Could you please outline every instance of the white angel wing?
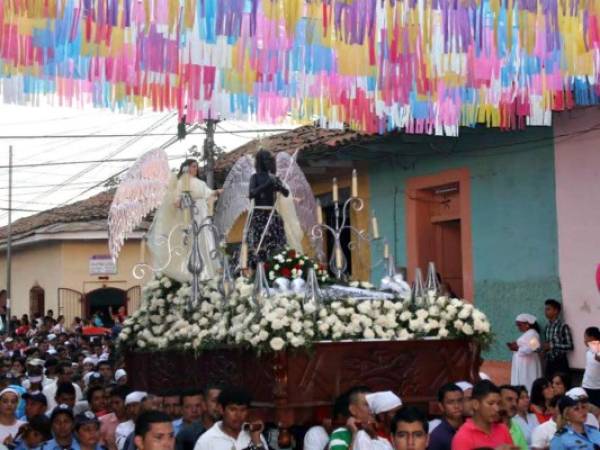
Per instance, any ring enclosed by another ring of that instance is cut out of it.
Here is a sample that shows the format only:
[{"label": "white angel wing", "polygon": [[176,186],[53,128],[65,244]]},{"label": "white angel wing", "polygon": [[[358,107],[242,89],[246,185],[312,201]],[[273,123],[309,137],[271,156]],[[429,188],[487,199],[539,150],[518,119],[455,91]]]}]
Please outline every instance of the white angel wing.
[{"label": "white angel wing", "polygon": [[124,175],[114,195],[108,215],[109,235],[109,250],[112,257],[117,258],[127,234],[135,229],[147,214],[160,205],[168,186],[170,174],[167,155],[163,149],[154,149],[141,156]]},{"label": "white angel wing", "polygon": [[277,173],[280,179],[285,181],[290,189],[290,194],[293,198],[297,217],[303,230],[307,235],[316,254],[320,257],[322,252],[322,239],[313,237],[312,232],[313,227],[317,224],[317,204],[310,185],[301,169],[292,156],[284,152],[277,153]]},{"label": "white angel wing", "polygon": [[214,217],[215,224],[222,235],[227,236],[239,216],[250,209],[249,190],[250,177],[255,173],[254,162],[252,157],[248,156],[244,156],[237,161],[228,174],[223,187],[223,191],[218,200]]}]

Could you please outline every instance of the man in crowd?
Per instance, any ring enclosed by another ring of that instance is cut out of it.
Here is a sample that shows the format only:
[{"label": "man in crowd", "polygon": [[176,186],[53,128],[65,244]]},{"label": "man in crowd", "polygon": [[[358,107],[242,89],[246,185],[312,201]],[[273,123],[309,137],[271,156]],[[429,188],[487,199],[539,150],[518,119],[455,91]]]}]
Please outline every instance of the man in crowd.
[{"label": "man in crowd", "polygon": [[452,440],[458,429],[464,422],[463,414],[464,408],[464,395],[462,389],[454,383],[450,383],[443,386],[438,392],[438,403],[442,413],[441,423],[430,433],[428,448],[430,450],[451,450]]},{"label": "man in crowd", "polygon": [[426,450],[429,438],[428,431],[428,424],[426,416],[419,409],[412,407],[404,407],[397,412],[391,424],[391,430],[392,444],[395,450]]},{"label": "man in crowd", "polygon": [[170,417],[166,413],[157,411],[149,411],[141,414],[136,421],[135,426],[135,436],[134,440],[137,450],[174,450],[175,446],[175,438],[173,428]]},{"label": "man in crowd", "polygon": [[341,396],[342,406],[341,414],[345,421],[345,425],[334,430],[331,435],[329,441],[329,450],[347,450],[351,448],[358,432],[358,425],[362,428],[368,428],[370,423],[373,423],[373,417],[366,399],[366,396],[371,390],[364,386],[356,386]]},{"label": "man in crowd", "polygon": [[205,411],[202,391],[198,390],[188,390],[182,397],[182,412],[183,412],[181,425],[176,433],[176,441],[175,446],[177,450],[193,450],[195,444],[198,439],[205,430],[201,420]]},{"label": "man in crowd", "polygon": [[66,405],[73,410],[75,406],[76,400],[76,391],[72,383],[62,383],[57,385],[55,398],[54,399],[54,403],[57,405]]},{"label": "man in crowd", "polygon": [[502,421],[509,429],[512,440],[515,446],[522,450],[528,450],[528,445],[524,434],[520,426],[514,418],[517,414],[517,407],[519,392],[514,386],[508,385],[504,385],[500,387],[501,404],[500,413]]},{"label": "man in crowd", "polygon": [[514,446],[509,430],[505,424],[500,422],[500,406],[501,398],[499,388],[489,381],[485,380],[477,383],[473,388],[471,403],[473,410],[473,416],[464,423],[456,433],[452,442],[452,450],[471,450],[479,448],[495,448],[505,446]]},{"label": "man in crowd", "polygon": [[25,393],[22,397],[23,400],[25,400],[25,417],[22,419],[28,421],[35,416],[45,414],[47,407],[47,402],[46,398],[43,394],[39,393],[33,394],[29,393]]},{"label": "man in crowd", "polygon": [[72,409],[65,405],[59,405],[53,410],[50,418],[51,424],[52,434],[54,438],[47,443],[44,447],[45,450],[78,450],[79,446],[74,438],[74,418]]},{"label": "man in crowd", "polygon": [[217,422],[199,438],[193,450],[237,450],[248,449],[252,450],[256,449],[267,450],[267,444],[261,434],[264,428],[263,422],[257,421],[250,424],[247,430],[242,427],[247,421],[251,400],[250,395],[243,390],[238,388],[225,388],[220,393],[218,399],[220,405],[223,413],[222,421]]},{"label": "man in crowd", "polygon": [[220,386],[216,384],[210,384],[205,387],[203,394],[204,394],[204,409],[201,420],[203,426],[205,430],[210,429],[217,421],[221,420],[222,414],[220,405],[218,401],[218,398],[222,390]]},{"label": "man in crowd", "polygon": [[119,424],[116,428],[115,433],[115,438],[117,449],[122,450],[126,447],[126,441],[134,432],[135,426],[135,422],[142,412],[142,403],[147,395],[145,392],[139,391],[134,391],[127,395],[125,399],[125,405],[127,417],[128,420]]},{"label": "man in crowd", "polygon": [[[170,394],[163,397],[163,408],[164,412],[170,416],[172,421],[175,422],[178,422],[177,426],[181,426],[182,419],[181,418],[181,395],[172,395]],[[174,423],[174,428],[176,424]]]},{"label": "man in crowd", "polygon": [[48,412],[52,411],[57,404],[56,401],[58,384],[71,383],[75,391],[75,401],[78,401],[82,399],[82,392],[80,387],[72,382],[72,378],[74,373],[72,365],[70,362],[64,361],[57,364],[56,370],[57,378],[55,382],[44,387],[43,392],[47,399],[48,403]]},{"label": "man in crowd", "polygon": [[118,425],[127,421],[127,416],[125,406],[125,400],[129,390],[127,387],[119,386],[111,390],[109,398],[109,409],[110,413],[100,417],[101,429],[101,443],[110,450],[117,450],[115,433]]},{"label": "man in crowd", "polygon": [[89,409],[93,412],[96,417],[99,418],[107,414],[106,408],[105,389],[99,386],[95,386],[88,389],[86,393],[86,397]]},{"label": "man in crowd", "polygon": [[545,315],[549,322],[544,334],[545,340],[543,347],[546,359],[545,376],[550,379],[554,374],[559,373],[570,374],[570,369],[568,359],[568,353],[574,349],[573,341],[569,326],[561,319],[562,304],[552,298],[545,301]]},{"label": "man in crowd", "polygon": [[107,360],[100,360],[97,365],[97,372],[102,376],[104,384],[107,385],[113,382],[114,375],[113,370],[111,363]]}]

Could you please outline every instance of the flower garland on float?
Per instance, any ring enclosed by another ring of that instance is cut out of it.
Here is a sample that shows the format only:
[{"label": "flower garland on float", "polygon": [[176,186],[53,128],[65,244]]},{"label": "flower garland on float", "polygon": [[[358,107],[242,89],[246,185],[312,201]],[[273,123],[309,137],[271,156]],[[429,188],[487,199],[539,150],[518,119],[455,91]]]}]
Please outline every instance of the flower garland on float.
[{"label": "flower garland on float", "polygon": [[[485,314],[466,301],[442,296],[427,298],[426,305],[417,306],[413,302],[401,299],[360,300],[352,297],[325,299],[318,304],[293,291],[277,292],[256,302],[252,283],[246,278],[236,278],[234,290],[226,298],[219,290],[218,280],[203,281],[201,287],[201,304],[193,312],[188,309],[192,287],[159,274],[144,287],[141,308],[125,320],[119,336],[120,348],[136,351],[155,351],[178,350],[198,352],[214,348],[234,346],[251,349],[259,353],[289,349],[308,349],[316,343],[324,341],[363,340],[473,339],[486,349],[493,339],[489,321]],[[361,287],[369,287],[370,283],[363,283]]]}]

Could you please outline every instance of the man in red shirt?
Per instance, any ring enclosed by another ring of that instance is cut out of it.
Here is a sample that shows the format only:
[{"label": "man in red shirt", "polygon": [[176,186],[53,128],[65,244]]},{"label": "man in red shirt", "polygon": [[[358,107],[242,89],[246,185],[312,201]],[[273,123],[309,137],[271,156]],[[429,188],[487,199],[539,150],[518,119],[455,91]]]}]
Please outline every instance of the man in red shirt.
[{"label": "man in red shirt", "polygon": [[499,388],[490,381],[485,380],[478,383],[474,386],[472,396],[473,417],[465,422],[457,432],[452,441],[452,450],[471,450],[481,448],[489,448],[507,450],[515,448],[509,430],[505,424],[499,422],[500,418],[499,414],[501,397]]}]

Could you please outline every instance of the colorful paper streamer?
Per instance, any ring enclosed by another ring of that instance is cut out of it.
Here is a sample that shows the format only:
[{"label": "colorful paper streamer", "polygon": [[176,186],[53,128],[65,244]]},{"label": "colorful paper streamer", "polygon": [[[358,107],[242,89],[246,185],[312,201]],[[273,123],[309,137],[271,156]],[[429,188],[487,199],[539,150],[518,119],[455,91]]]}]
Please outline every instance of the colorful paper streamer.
[{"label": "colorful paper streamer", "polygon": [[298,122],[320,120],[322,126],[339,127],[346,125],[362,131],[379,133],[399,128],[411,133],[458,134],[459,126],[483,125],[508,129],[551,124],[551,112],[598,103],[600,54],[600,0],[0,0],[0,88],[4,103],[36,103],[42,95],[53,94],[61,104],[102,107],[131,112],[149,107],[155,110],[176,109],[191,122],[215,117],[277,122],[289,115]]}]

